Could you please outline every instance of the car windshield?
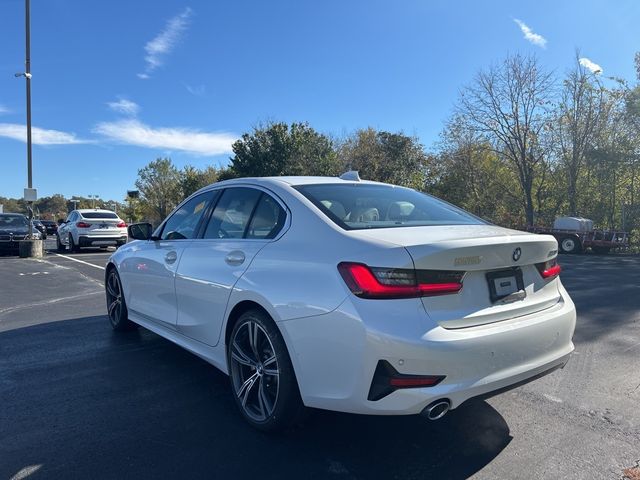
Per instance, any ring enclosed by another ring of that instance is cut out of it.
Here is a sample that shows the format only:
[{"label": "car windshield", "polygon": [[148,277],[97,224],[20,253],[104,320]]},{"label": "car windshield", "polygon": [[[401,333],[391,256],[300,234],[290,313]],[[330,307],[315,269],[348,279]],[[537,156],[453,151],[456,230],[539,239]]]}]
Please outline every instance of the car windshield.
[{"label": "car windshield", "polygon": [[0,217],[0,228],[19,227],[28,226],[28,221],[26,217],[18,215],[5,215]]},{"label": "car windshield", "polygon": [[80,212],[80,213],[83,218],[90,219],[117,219],[118,217],[115,213],[111,212],[102,212],[98,211],[100,212]]},{"label": "car windshield", "polygon": [[416,226],[485,224],[486,222],[452,205],[428,195],[408,188],[374,184],[355,184],[322,184],[302,185],[294,187],[312,202],[332,220],[344,229],[362,229]]}]

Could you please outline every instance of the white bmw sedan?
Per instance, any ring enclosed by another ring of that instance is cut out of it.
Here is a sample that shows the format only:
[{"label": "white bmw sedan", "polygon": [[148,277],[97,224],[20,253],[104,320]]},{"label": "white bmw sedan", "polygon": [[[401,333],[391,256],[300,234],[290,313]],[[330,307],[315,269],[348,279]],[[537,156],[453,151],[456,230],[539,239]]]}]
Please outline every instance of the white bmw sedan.
[{"label": "white bmw sedan", "polygon": [[250,424],[264,430],[280,429],[294,422],[305,406],[352,413],[387,415],[421,414],[435,420],[472,397],[491,395],[539,377],[565,365],[571,353],[576,316],[574,305],[559,279],[558,246],[554,237],[499,228],[434,197],[406,188],[361,180],[355,175],[344,178],[310,177],[245,178],[225,181],[207,187],[187,198],[153,233],[150,223],[129,226],[130,241],[111,256],[106,269],[106,293],[109,318],[114,329],[121,331],[141,325],[191,351],[230,375],[233,395],[241,413]]}]

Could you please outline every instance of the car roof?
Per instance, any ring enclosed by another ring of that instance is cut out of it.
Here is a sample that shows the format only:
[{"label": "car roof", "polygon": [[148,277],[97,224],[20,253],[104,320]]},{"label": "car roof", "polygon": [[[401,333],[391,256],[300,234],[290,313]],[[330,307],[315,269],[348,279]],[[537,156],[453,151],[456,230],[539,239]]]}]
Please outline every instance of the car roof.
[{"label": "car roof", "polygon": [[80,213],[80,214],[85,213],[91,212],[108,213],[116,213],[112,211],[104,209],[99,209],[95,208],[97,209],[77,209],[76,211]]},{"label": "car roof", "polygon": [[226,180],[212,184],[204,188],[246,183],[253,183],[259,185],[280,185],[285,184],[291,186],[319,184],[372,184],[393,186],[390,184],[366,180],[353,181],[355,180],[345,180],[339,177],[319,176],[272,176],[270,177],[245,177]]}]

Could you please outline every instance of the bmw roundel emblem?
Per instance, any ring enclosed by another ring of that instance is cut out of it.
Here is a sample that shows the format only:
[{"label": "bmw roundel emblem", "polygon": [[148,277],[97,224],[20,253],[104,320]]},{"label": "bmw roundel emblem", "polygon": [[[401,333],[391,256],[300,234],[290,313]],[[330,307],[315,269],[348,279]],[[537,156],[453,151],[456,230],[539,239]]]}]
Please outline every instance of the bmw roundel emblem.
[{"label": "bmw roundel emblem", "polygon": [[521,255],[522,252],[520,246],[513,251],[513,252],[512,256],[513,260],[517,262],[520,259]]}]

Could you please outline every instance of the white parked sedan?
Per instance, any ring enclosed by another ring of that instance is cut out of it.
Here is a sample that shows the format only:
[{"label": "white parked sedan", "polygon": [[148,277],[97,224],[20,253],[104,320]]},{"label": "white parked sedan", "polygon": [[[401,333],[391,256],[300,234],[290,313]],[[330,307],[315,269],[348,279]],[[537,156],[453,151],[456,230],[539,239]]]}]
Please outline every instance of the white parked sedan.
[{"label": "white parked sedan", "polygon": [[435,420],[468,399],[518,385],[560,368],[569,360],[576,317],[574,305],[560,282],[556,240],[552,237],[499,228],[431,196],[397,186],[360,180],[352,173],[339,178],[315,177],[244,178],[221,182],[202,189],[184,201],[153,233],[149,224],[130,225],[129,234],[136,240],[119,249],[109,260],[106,272],[106,293],[110,322],[117,331],[142,325],[198,355],[230,375],[234,398],[246,421],[263,430],[279,429],[293,422],[305,406],[354,413],[391,415],[420,414]]},{"label": "white parked sedan", "polygon": [[73,252],[79,251],[80,247],[103,247],[114,246],[118,247],[127,243],[127,224],[113,211],[98,209],[81,209],[70,212],[66,220],[61,222],[56,233],[56,242],[58,251],[65,251],[67,247]]}]

